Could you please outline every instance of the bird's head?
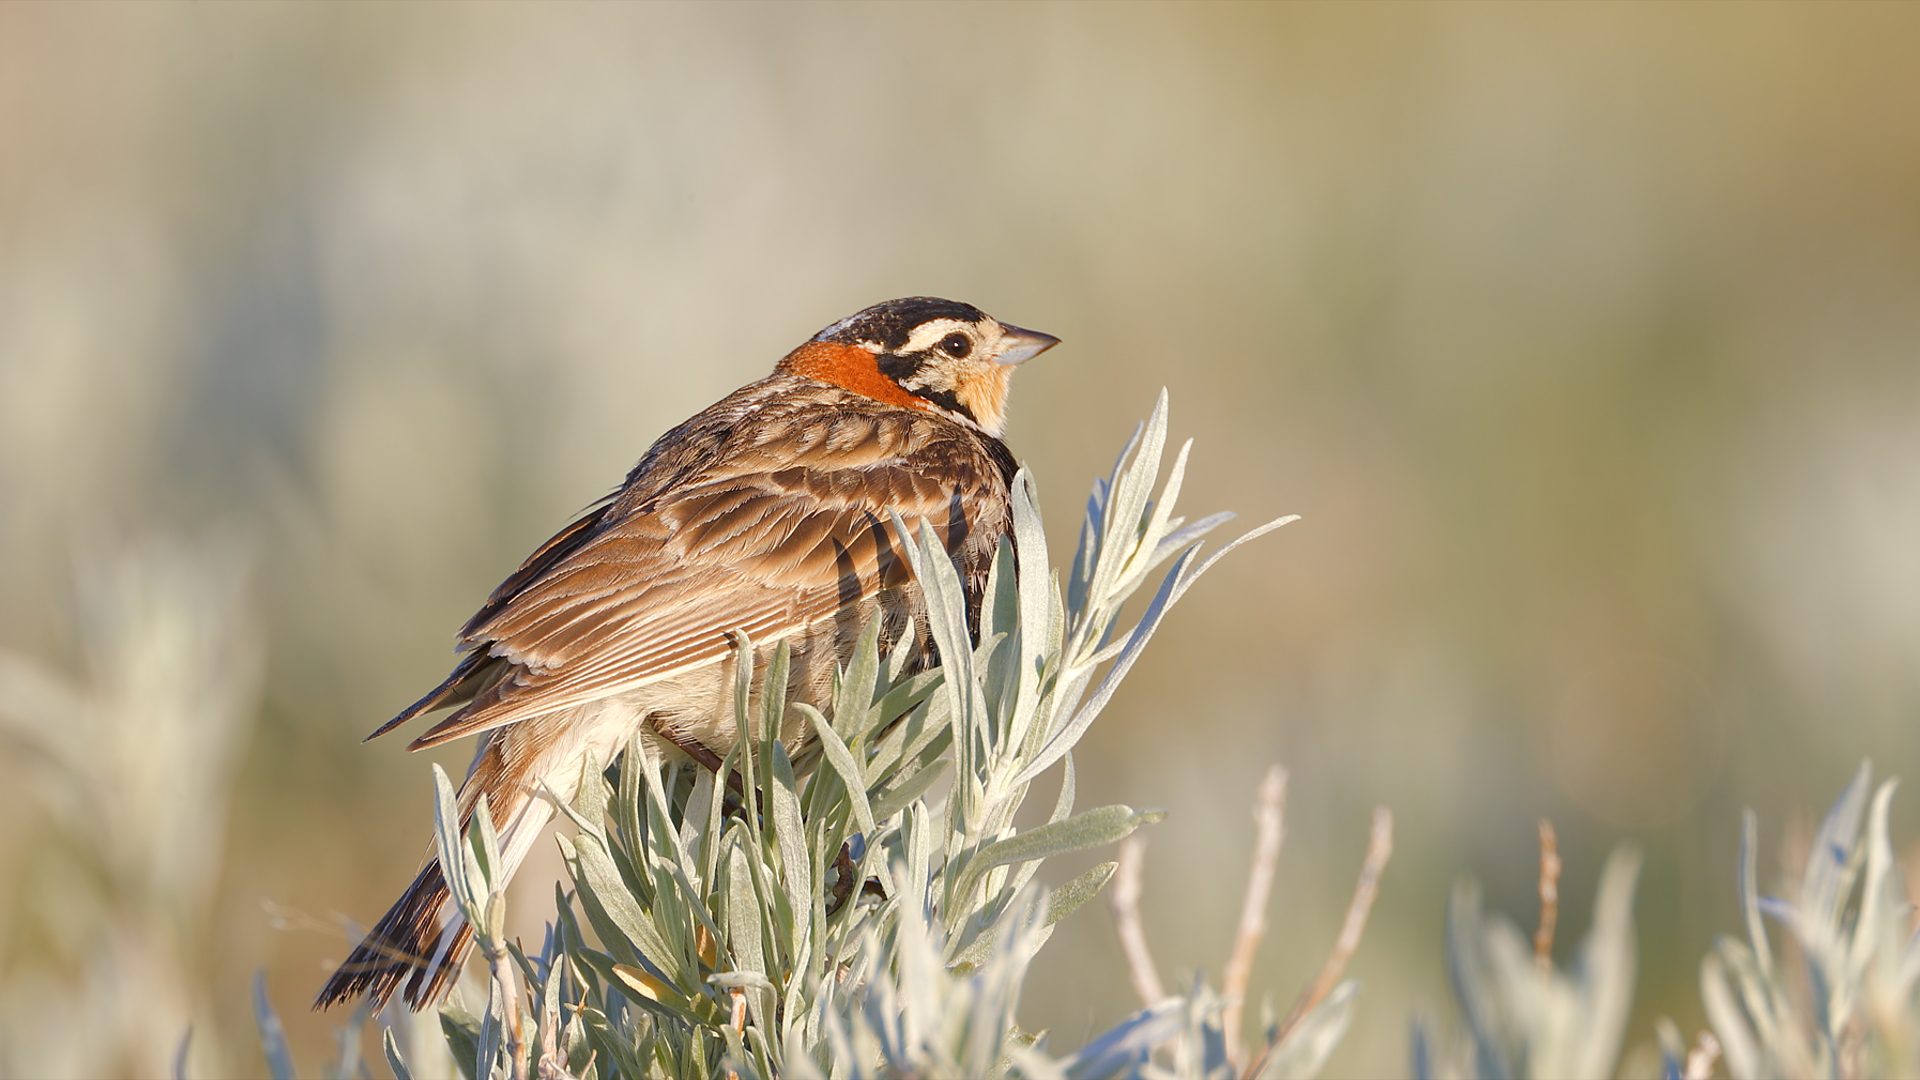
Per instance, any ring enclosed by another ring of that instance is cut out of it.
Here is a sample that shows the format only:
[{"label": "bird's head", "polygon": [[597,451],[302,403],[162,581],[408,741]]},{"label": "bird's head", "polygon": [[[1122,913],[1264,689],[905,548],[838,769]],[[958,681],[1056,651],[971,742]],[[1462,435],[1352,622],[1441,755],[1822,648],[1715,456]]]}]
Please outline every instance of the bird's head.
[{"label": "bird's head", "polygon": [[1054,336],[1002,323],[969,304],[931,297],[911,297],[882,302],[830,325],[780,361],[779,371],[816,379],[892,404],[938,412],[997,437],[1004,431],[1009,384],[1013,368],[1059,342]]}]

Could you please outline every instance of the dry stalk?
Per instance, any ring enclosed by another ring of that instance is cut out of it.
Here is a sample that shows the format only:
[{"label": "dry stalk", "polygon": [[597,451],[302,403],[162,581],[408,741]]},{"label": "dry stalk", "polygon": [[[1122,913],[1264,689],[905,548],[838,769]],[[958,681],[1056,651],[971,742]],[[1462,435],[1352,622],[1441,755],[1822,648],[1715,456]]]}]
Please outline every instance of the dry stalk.
[{"label": "dry stalk", "polygon": [[[733,1029],[744,1037],[744,1032],[747,1015],[747,1004],[744,990],[734,986],[729,992],[732,1000],[730,1022]],[[729,1069],[726,1074],[727,1080],[739,1080],[739,1075],[736,1070]]]},{"label": "dry stalk", "polygon": [[1277,764],[1269,769],[1257,792],[1254,808],[1256,839],[1236,937],[1223,974],[1225,1004],[1223,1026],[1229,1046],[1229,1060],[1237,1062],[1246,1059],[1242,1023],[1255,956],[1265,932],[1265,917],[1284,834],[1285,770]]},{"label": "dry stalk", "polygon": [[1906,891],[1911,911],[1909,923],[1910,932],[1920,932],[1920,842],[1908,846],[1906,857],[1901,861],[1906,869]]},{"label": "dry stalk", "polygon": [[[492,981],[500,993],[506,1026],[507,1049],[512,1080],[527,1080],[527,1058],[520,1012],[518,1005],[518,982],[513,972],[509,952],[503,943],[490,932],[482,943]],[[500,903],[500,894],[495,892],[493,904]]]},{"label": "dry stalk", "polygon": [[1109,897],[1109,905],[1133,986],[1145,1006],[1153,1006],[1164,1000],[1166,995],[1150,953],[1139,913],[1141,889],[1141,869],[1144,859],[1145,841],[1137,834],[1121,843],[1118,850],[1116,875]]},{"label": "dry stalk", "polygon": [[1559,896],[1558,884],[1562,869],[1562,862],[1557,851],[1557,837],[1553,824],[1544,818],[1539,821],[1540,863],[1538,888],[1540,907],[1539,923],[1534,939],[1536,962],[1543,973],[1552,969],[1552,953],[1557,924]]},{"label": "dry stalk", "polygon": [[[571,1080],[566,1067],[566,1062],[559,1049],[558,1038],[560,1025],[558,1003],[548,1004],[543,997],[541,1021],[542,1036],[540,1054],[535,1070],[536,1080]],[[549,970],[548,979],[558,978],[557,971]]]},{"label": "dry stalk", "polygon": [[1721,1053],[1721,1046],[1711,1031],[1702,1030],[1695,1048],[1688,1054],[1684,1068],[1684,1080],[1710,1080],[1716,1063]]},{"label": "dry stalk", "polygon": [[[1305,1015],[1320,1003],[1337,985],[1359,944],[1378,890],[1380,877],[1391,855],[1393,826],[1391,811],[1384,807],[1375,807],[1368,849],[1339,935],[1332,951],[1315,980],[1302,995],[1279,1028],[1269,1051],[1286,1037]],[[1250,1072],[1264,1062],[1264,1052]]]}]

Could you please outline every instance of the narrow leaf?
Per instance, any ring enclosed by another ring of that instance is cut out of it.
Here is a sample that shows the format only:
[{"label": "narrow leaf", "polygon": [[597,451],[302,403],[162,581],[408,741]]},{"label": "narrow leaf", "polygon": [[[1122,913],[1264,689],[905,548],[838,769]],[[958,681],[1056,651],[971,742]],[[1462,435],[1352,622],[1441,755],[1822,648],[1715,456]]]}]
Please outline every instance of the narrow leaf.
[{"label": "narrow leaf", "polygon": [[1160,819],[1162,813],[1154,811],[1138,811],[1123,805],[1110,805],[1086,811],[1069,819],[1040,826],[981,848],[968,863],[955,895],[966,897],[987,871],[995,867],[1113,843],[1125,838],[1143,824]]},{"label": "narrow leaf", "polygon": [[256,972],[253,989],[255,1021],[269,1074],[275,1080],[293,1080],[295,1072],[284,1026],[267,993],[265,972]]}]

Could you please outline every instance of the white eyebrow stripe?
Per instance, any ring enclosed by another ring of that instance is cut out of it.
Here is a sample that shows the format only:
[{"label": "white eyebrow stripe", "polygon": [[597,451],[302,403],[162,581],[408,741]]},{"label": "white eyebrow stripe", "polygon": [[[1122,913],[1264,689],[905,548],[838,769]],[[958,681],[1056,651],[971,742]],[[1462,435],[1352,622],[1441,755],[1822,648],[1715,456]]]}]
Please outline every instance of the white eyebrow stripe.
[{"label": "white eyebrow stripe", "polygon": [[943,318],[929,321],[914,328],[907,342],[900,351],[906,353],[918,352],[929,348],[952,332],[958,331],[966,333],[969,339],[977,340],[979,336],[974,324],[963,320]]}]

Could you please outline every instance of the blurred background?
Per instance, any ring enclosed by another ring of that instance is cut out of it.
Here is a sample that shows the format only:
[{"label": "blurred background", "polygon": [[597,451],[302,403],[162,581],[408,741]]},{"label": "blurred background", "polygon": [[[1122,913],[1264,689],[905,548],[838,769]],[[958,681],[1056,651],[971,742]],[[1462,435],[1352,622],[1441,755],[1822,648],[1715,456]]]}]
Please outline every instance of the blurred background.
[{"label": "blurred background", "polygon": [[[1274,760],[1293,777],[1272,929],[1253,982],[1284,1009],[1333,942],[1376,803],[1398,814],[1397,851],[1354,972],[1365,986],[1336,1075],[1404,1072],[1409,1017],[1449,1015],[1440,934],[1447,890],[1467,875],[1526,927],[1534,922],[1535,819],[1555,821],[1565,862],[1562,954],[1571,957],[1605,853],[1626,842],[1644,851],[1634,1043],[1664,1014],[1697,1029],[1697,964],[1715,934],[1732,929],[1738,812],[1757,808],[1770,856],[1867,755],[1892,774],[1920,772],[1920,75],[1915,7],[1106,6],[274,7],[0,6],[0,1073],[164,1072],[191,1024],[194,1073],[257,1072],[250,999],[258,971],[309,1071],[332,1053],[340,1018],[304,1011],[324,975],[412,872],[430,831],[427,760],[360,737],[445,674],[453,630],[527,550],[614,483],[654,438],[842,315],[895,294],[951,295],[1067,341],[1019,377],[1009,443],[1037,472],[1056,547],[1071,546],[1086,490],[1166,385],[1176,433],[1199,436],[1184,505],[1306,519],[1225,562],[1177,612],[1082,750],[1081,801],[1167,807],[1149,836],[1144,917],[1170,983],[1220,969],[1243,882],[1254,784]],[[1064,1049],[1134,1008],[1104,910],[1064,923],[1030,984],[1022,1015]],[[531,934],[551,895],[530,869],[518,908]],[[1915,837],[1920,803],[1903,799],[1896,834]]]}]

